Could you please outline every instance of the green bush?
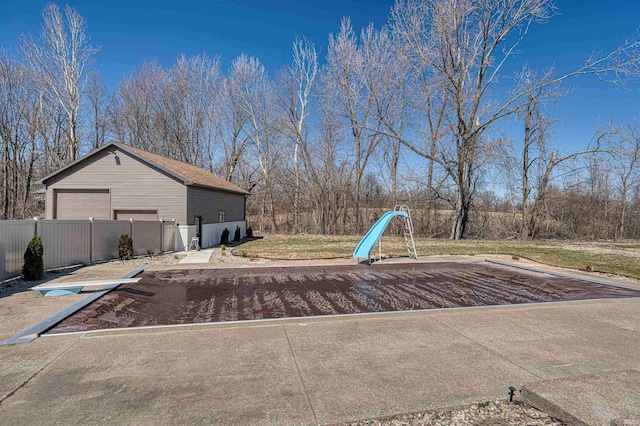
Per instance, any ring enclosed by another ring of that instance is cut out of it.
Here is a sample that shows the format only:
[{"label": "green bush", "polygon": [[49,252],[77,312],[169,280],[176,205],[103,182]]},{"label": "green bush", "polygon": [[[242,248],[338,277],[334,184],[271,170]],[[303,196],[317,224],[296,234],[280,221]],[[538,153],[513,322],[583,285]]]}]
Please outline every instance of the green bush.
[{"label": "green bush", "polygon": [[237,225],[234,235],[234,241],[236,242],[240,241],[241,237],[241,229]]},{"label": "green bush", "polygon": [[230,231],[227,229],[229,228],[225,228],[222,233],[221,235],[221,239],[220,244],[223,245],[223,244],[225,245],[229,243],[229,239]]},{"label": "green bush", "polygon": [[118,248],[119,258],[122,260],[129,260],[133,258],[133,242],[131,237],[127,234],[122,234],[118,240]]},{"label": "green bush", "polygon": [[42,279],[44,273],[43,248],[41,237],[35,236],[30,242],[24,254],[24,262],[22,271],[25,281],[31,281]]},{"label": "green bush", "polygon": [[246,237],[249,238],[253,238],[252,228],[251,227],[247,227],[246,230]]}]

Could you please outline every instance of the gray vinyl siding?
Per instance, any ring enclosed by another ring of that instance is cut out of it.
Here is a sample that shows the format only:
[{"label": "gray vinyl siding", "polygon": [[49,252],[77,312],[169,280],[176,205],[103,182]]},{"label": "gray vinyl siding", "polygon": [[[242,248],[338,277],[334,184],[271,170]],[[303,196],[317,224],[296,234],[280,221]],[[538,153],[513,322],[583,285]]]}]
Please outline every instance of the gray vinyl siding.
[{"label": "gray vinyl siding", "polygon": [[[175,218],[178,224],[186,224],[187,216],[186,200],[187,196],[187,186],[160,170],[145,163],[114,147],[105,151],[99,152],[56,176],[47,182],[46,203],[46,219],[53,219],[55,210],[54,199],[54,189],[109,189],[111,198],[110,213],[113,220],[114,210],[158,210],[158,219],[170,220]],[[119,161],[117,165],[116,154]]]},{"label": "gray vinyl siding", "polygon": [[244,201],[245,197],[244,195],[225,192],[194,187],[187,188],[187,220],[189,225],[194,224],[194,216],[203,216],[203,223],[218,223],[219,211],[224,209],[225,213],[225,222],[237,221],[241,221],[245,220]]}]

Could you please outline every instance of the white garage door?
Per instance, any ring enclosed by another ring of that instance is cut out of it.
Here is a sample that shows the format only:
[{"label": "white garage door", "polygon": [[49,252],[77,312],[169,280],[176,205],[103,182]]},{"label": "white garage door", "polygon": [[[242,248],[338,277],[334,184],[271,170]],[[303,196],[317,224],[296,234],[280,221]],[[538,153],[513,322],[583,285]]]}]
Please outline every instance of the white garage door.
[{"label": "white garage door", "polygon": [[110,219],[110,197],[109,190],[64,190],[60,189],[55,191],[56,197],[55,201],[56,205],[56,219],[69,219],[74,220],[83,219],[85,220],[91,217],[97,220],[106,220]]},{"label": "white garage door", "polygon": [[126,220],[133,219],[139,221],[157,221],[158,217],[157,210],[115,210],[115,220]]}]

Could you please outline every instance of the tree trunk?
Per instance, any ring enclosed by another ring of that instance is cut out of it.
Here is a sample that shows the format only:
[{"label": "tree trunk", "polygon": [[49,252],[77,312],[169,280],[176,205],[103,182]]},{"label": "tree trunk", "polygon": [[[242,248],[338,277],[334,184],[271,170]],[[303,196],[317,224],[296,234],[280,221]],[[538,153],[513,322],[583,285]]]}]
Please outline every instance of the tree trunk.
[{"label": "tree trunk", "polygon": [[456,215],[452,227],[450,239],[458,240],[463,238],[465,234],[469,216],[470,196],[464,189],[458,191],[458,194],[456,202]]},{"label": "tree trunk", "polygon": [[299,204],[300,182],[299,154],[299,147],[300,145],[298,141],[296,141],[294,152],[294,174],[295,172],[294,180],[293,209],[294,209],[293,226],[293,233],[297,235],[300,231],[299,226]]},{"label": "tree trunk", "polygon": [[626,230],[625,229],[626,222],[627,200],[627,185],[626,178],[622,185],[621,202],[621,210],[618,231],[617,239],[624,239]]}]

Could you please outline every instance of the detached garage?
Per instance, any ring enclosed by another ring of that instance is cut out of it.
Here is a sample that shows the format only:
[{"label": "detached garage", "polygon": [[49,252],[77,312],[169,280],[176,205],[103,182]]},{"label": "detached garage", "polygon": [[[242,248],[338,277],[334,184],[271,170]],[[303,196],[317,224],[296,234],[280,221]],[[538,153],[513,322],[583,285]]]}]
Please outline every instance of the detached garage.
[{"label": "detached garage", "polygon": [[[126,220],[132,219],[142,221],[174,220],[181,225],[194,225],[198,228],[207,223],[245,221],[245,199],[249,192],[201,168],[118,143],[112,141],[41,180],[46,188],[46,219],[65,219]],[[201,229],[196,229],[196,233],[201,233]]]}]

